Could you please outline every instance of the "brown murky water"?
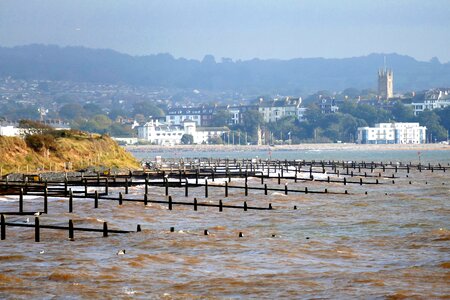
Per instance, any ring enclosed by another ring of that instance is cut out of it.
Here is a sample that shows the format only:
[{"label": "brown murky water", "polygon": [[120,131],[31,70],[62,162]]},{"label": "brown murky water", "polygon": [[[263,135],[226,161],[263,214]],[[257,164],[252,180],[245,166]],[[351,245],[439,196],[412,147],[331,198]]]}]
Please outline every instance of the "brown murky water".
[{"label": "brown murky water", "polygon": [[[135,230],[137,224],[141,224],[143,232],[127,234],[112,234],[105,239],[98,233],[75,232],[75,241],[67,240],[67,232],[41,229],[41,243],[34,243],[34,228],[7,227],[6,240],[0,242],[0,297],[8,299],[89,298],[158,298],[169,299],[202,298],[385,298],[392,299],[415,298],[425,299],[450,297],[450,256],[449,203],[450,187],[449,172],[414,172],[406,179],[406,173],[399,173],[394,185],[390,180],[382,180],[382,185],[348,185],[313,182],[289,182],[289,189],[303,189],[306,185],[310,190],[349,191],[350,195],[314,194],[288,194],[273,192],[266,196],[262,191],[250,191],[248,197],[244,197],[244,190],[230,190],[229,198],[224,198],[223,189],[211,188],[208,199],[204,199],[204,188],[191,189],[189,197],[185,198],[183,189],[170,188],[175,201],[192,201],[195,196],[201,201],[217,203],[220,198],[226,203],[242,205],[244,200],[251,206],[267,206],[272,203],[274,211],[248,211],[199,207],[197,212],[190,206],[175,206],[171,212],[163,205],[154,204],[144,207],[142,203],[125,203],[120,207],[117,202],[100,201],[100,208],[94,209],[93,199],[74,200],[74,214],[69,214],[67,200],[50,198],[48,215],[41,216],[41,224],[53,224],[66,225],[69,219],[74,219],[75,226],[102,228],[102,221],[107,221],[111,229]],[[0,211],[12,211],[18,209],[13,197],[1,197]],[[42,210],[42,200],[26,196],[25,210]],[[152,188],[148,199],[164,199],[164,188]],[[142,198],[144,186],[131,188],[128,197]],[[7,216],[8,222],[25,222],[27,217]],[[249,186],[260,186],[259,180],[253,178],[249,180]],[[235,179],[230,184],[243,185],[243,180]],[[267,182],[270,187],[278,186],[275,179]],[[125,256],[115,254],[122,249],[126,250]],[[121,189],[111,189],[116,195]],[[209,231],[209,235],[203,235],[205,229]],[[170,227],[175,227],[175,232],[170,232]]]}]

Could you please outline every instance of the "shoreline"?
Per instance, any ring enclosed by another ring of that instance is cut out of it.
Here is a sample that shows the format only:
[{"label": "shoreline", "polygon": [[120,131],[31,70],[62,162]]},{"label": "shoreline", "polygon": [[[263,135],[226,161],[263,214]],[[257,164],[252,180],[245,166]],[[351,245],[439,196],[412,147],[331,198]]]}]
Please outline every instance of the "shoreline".
[{"label": "shoreline", "polygon": [[450,151],[450,145],[440,144],[358,144],[344,143],[340,144],[336,143],[331,143],[327,144],[307,144],[285,145],[277,145],[273,146],[265,145],[177,145],[171,146],[149,145],[143,145],[123,146],[127,151],[134,152],[141,152],[152,151],[156,152],[168,150],[187,151],[197,151],[201,152],[214,151],[246,151],[244,150],[253,151],[265,151],[269,150],[273,151],[314,150],[337,150],[372,151],[400,151],[409,150],[413,151],[436,150],[445,150]]}]

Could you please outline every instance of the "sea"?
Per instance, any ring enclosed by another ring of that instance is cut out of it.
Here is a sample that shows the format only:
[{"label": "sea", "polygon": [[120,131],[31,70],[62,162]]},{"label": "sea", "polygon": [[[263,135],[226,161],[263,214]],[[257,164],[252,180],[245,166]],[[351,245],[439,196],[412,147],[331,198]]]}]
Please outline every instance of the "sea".
[{"label": "sea", "polygon": [[[101,233],[77,232],[73,241],[68,239],[67,232],[41,228],[41,242],[34,242],[34,228],[6,227],[6,240],[0,241],[0,298],[5,299],[448,299],[450,295],[450,196],[450,170],[430,171],[412,169],[408,172],[389,170],[379,178],[380,184],[367,185],[283,180],[279,186],[275,177],[264,182],[270,187],[284,187],[285,183],[293,190],[329,190],[327,194],[284,193],[275,191],[250,190],[246,197],[243,189],[230,189],[228,197],[224,197],[223,180],[217,179],[206,199],[203,187],[191,188],[186,198],[183,189],[171,187],[169,191],[175,201],[192,201],[197,198],[198,202],[242,205],[245,200],[249,206],[266,207],[271,203],[273,210],[246,210],[224,208],[222,212],[216,207],[200,207],[195,212],[192,206],[174,205],[172,211],[164,204],[149,204],[126,202],[122,205],[111,201],[101,200],[96,210],[92,199],[74,199],[74,213],[68,213],[68,199],[50,197],[48,214],[40,216],[40,224],[65,225],[71,218],[76,226],[100,228],[105,220],[111,229],[134,230],[139,223],[143,231],[124,234],[111,234],[103,238]],[[139,160],[209,158],[254,158],[280,160],[327,160],[405,163],[450,165],[450,150],[353,151],[347,150],[269,150],[245,151],[141,151],[133,153]],[[16,196],[0,196],[0,212],[15,211],[18,204]],[[25,195],[25,211],[42,211],[42,198]],[[166,200],[164,188],[151,187],[147,198],[155,200]],[[144,185],[131,187],[125,198],[143,199]],[[34,216],[6,216],[8,222],[34,223]],[[247,185],[261,187],[260,179],[250,177]],[[233,178],[229,185],[244,186],[244,179]],[[117,196],[124,188],[110,188],[111,195]],[[367,177],[363,181],[374,181],[376,177]],[[360,180],[356,177],[347,180]]]}]

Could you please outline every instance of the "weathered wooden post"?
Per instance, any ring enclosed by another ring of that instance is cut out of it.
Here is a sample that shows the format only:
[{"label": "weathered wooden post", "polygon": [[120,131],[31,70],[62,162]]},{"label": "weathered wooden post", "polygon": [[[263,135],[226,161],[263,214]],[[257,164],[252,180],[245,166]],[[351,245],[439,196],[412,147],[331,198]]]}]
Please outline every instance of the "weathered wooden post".
[{"label": "weathered wooden post", "polygon": [[344,177],[343,181],[344,185],[347,185],[346,177]]},{"label": "weathered wooden post", "polygon": [[69,240],[73,241],[74,237],[74,228],[72,219],[70,219],[69,222]]},{"label": "weathered wooden post", "polygon": [[225,181],[225,197],[228,197],[228,183],[229,182]]},{"label": "weathered wooden post", "polygon": [[72,189],[69,189],[69,213],[72,213],[73,211],[73,194]]},{"label": "weathered wooden post", "polygon": [[19,212],[23,212],[23,188],[20,189],[19,200]]},{"label": "weathered wooden post", "polygon": [[197,198],[194,198],[194,211],[197,211],[197,207],[198,201],[197,203]]},{"label": "weathered wooden post", "polygon": [[205,198],[208,198],[208,180],[209,179],[205,178]]},{"label": "weathered wooden post", "polygon": [[285,183],[285,195],[288,195],[288,183]]},{"label": "weathered wooden post", "polygon": [[245,196],[248,196],[248,185],[249,184],[245,183]]},{"label": "weathered wooden post", "polygon": [[222,212],[223,210],[223,205],[222,200],[219,200],[219,212]]},{"label": "weathered wooden post", "polygon": [[165,190],[165,196],[168,196],[169,194],[169,182],[167,177],[164,178]]},{"label": "weathered wooden post", "polygon": [[109,193],[109,180],[106,176],[105,181],[105,194],[108,195]]},{"label": "weathered wooden post", "polygon": [[268,195],[268,191],[267,184],[264,184],[264,194],[267,195]]},{"label": "weathered wooden post", "polygon": [[108,237],[108,227],[107,222],[103,222],[103,237]]},{"label": "weathered wooden post", "polygon": [[126,177],[125,180],[125,194],[128,194],[128,177]]},{"label": "weathered wooden post", "polygon": [[278,173],[278,185],[282,184],[281,183],[281,175],[282,174]]},{"label": "weathered wooden post", "polygon": [[148,202],[148,195],[146,194],[144,194],[144,206],[147,206]]},{"label": "weathered wooden post", "polygon": [[244,201],[244,211],[247,211],[248,206],[247,208],[247,203],[248,202]]},{"label": "weathered wooden post", "polygon": [[173,207],[172,202],[172,196],[169,196],[168,199],[168,209],[171,210],[172,210],[172,205]]},{"label": "weathered wooden post", "polygon": [[44,213],[47,214],[48,212],[48,190],[46,187],[44,190]]},{"label": "weathered wooden post", "polygon": [[64,196],[67,196],[68,194],[68,181],[67,176],[64,180]]},{"label": "weathered wooden post", "polygon": [[[94,196],[94,208],[98,208],[98,204],[99,196],[98,192],[96,189]],[[120,201],[119,199],[119,203],[120,205]],[[121,193],[120,194],[121,196]]]},{"label": "weathered wooden post", "polygon": [[123,201],[123,196],[122,192],[119,192],[119,205],[122,205]]},{"label": "weathered wooden post", "polygon": [[305,194],[308,194],[308,189],[309,188],[305,187]]},{"label": "weathered wooden post", "polygon": [[35,217],[35,242],[40,242],[40,230],[39,217]]},{"label": "weathered wooden post", "polygon": [[1,232],[0,237],[1,235],[0,239],[2,240],[5,240],[6,238],[6,225],[5,218],[3,214],[2,213],[0,217],[1,221],[0,219],[1,226],[1,230],[0,230]]}]

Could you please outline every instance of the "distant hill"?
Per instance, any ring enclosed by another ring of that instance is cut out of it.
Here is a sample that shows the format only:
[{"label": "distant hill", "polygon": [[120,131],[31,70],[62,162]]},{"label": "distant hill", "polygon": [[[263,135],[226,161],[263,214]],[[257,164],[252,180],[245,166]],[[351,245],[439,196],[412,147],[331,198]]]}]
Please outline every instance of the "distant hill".
[{"label": "distant hill", "polygon": [[351,87],[360,89],[377,87],[377,70],[382,67],[385,55],[389,66],[394,70],[394,90],[399,91],[407,91],[450,86],[450,63],[441,64],[436,58],[428,62],[420,62],[411,57],[397,54],[371,54],[367,56],[340,59],[302,58],[287,60],[264,60],[256,59],[244,61],[223,60],[217,63],[212,56],[208,55],[201,61],[181,58],[177,59],[168,54],[162,54],[142,56],[132,56],[109,50],[101,50],[78,47],[64,47],[41,45],[30,45],[10,48],[0,47],[0,76],[10,76],[22,79],[38,79],[61,80],[101,83],[121,83],[134,85],[175,88],[193,88],[219,91],[224,90],[233,90],[245,92],[265,93],[303,94],[323,90],[339,91]]}]

